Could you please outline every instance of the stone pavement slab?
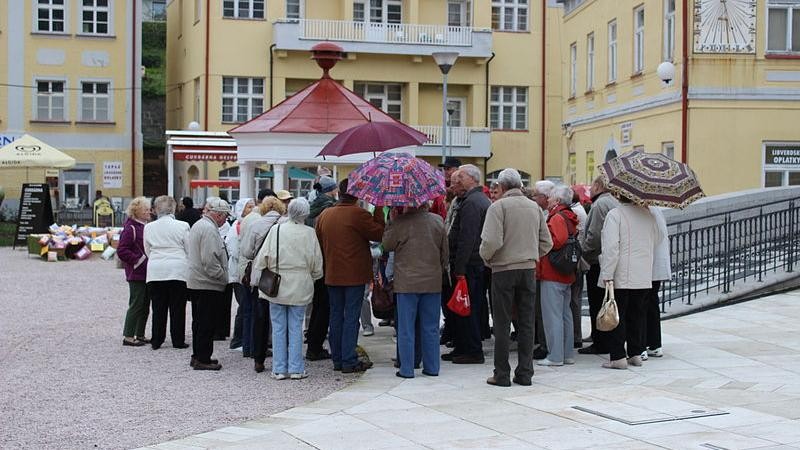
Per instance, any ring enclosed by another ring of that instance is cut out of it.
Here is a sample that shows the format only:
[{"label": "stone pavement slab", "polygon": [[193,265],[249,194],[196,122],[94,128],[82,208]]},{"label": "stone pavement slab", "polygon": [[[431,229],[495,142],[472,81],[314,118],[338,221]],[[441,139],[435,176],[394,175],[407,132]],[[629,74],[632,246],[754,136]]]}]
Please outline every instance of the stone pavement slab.
[{"label": "stone pavement slab", "polygon": [[[648,359],[643,366],[622,372],[599,368],[604,358],[580,354],[575,366],[537,368],[532,387],[499,388],[484,384],[491,372],[491,341],[485,342],[488,364],[459,366],[443,363],[439,377],[396,378],[390,359],[395,349],[388,329],[379,329],[374,337],[360,339],[377,366],[353,384],[318,401],[261,419],[150,447],[168,449],[207,448],[401,448],[448,449],[479,448],[527,449],[640,449],[661,448],[710,450],[729,449],[800,449],[800,337],[796,325],[800,320],[800,290],[665,321],[663,325],[665,357]],[[727,414],[684,419],[680,417],[717,412]],[[667,420],[634,425],[625,422]]]}]

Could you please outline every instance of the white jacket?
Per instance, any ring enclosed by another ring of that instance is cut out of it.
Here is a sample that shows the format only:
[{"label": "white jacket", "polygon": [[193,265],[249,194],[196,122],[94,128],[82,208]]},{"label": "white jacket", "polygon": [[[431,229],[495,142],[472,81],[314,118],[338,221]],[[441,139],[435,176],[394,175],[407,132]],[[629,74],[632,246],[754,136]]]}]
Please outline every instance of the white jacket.
[{"label": "white jacket", "polygon": [[170,214],[159,218],[155,221],[146,224],[144,228],[144,250],[148,258],[147,274],[146,281],[168,281],[173,280],[186,281],[188,262],[185,243],[189,232],[189,223],[177,220]]},{"label": "white jacket", "polygon": [[655,248],[662,238],[661,233],[655,219],[648,209],[624,203],[618,207],[611,210],[607,215],[601,232],[601,244],[602,252],[599,259],[601,270],[597,286],[604,287],[604,280],[613,280],[615,289],[650,289],[652,285]]},{"label": "white jacket", "polygon": [[225,245],[228,252],[228,273],[229,277],[228,279],[230,283],[235,283],[242,282],[238,275],[239,273],[238,265],[239,259],[239,221],[242,219],[237,219],[229,228],[226,235],[224,238]]},{"label": "white jacket", "polygon": [[653,275],[653,281],[663,281],[670,280],[672,275],[671,273],[670,244],[666,221],[660,209],[655,207],[649,207],[650,211],[655,219],[662,236],[657,243],[654,254]]},{"label": "white jacket", "polygon": [[[267,236],[266,241],[254,260],[252,281],[255,286],[262,270],[267,267],[281,275],[281,279],[278,295],[274,298],[266,296],[263,292],[259,291],[259,296],[276,304],[297,306],[311,304],[313,297],[315,280],[322,278],[323,274],[323,264],[322,253],[314,229],[303,224],[298,224],[294,221],[272,226]],[[281,251],[277,252],[278,244]],[[276,256],[278,259],[276,268]]]}]

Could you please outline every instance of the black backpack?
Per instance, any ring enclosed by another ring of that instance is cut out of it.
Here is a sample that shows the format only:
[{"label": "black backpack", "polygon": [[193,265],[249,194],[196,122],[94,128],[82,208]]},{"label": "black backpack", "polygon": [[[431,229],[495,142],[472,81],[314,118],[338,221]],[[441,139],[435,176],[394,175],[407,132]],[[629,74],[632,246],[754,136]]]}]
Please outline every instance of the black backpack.
[{"label": "black backpack", "polygon": [[[548,255],[548,259],[555,270],[560,273],[565,275],[574,274],[577,270],[578,265],[582,255],[582,250],[578,241],[576,228],[567,221],[568,235],[568,239],[562,247],[556,250],[552,250]],[[563,214],[559,213],[566,221],[567,219]],[[570,226],[573,229],[570,231]]]}]

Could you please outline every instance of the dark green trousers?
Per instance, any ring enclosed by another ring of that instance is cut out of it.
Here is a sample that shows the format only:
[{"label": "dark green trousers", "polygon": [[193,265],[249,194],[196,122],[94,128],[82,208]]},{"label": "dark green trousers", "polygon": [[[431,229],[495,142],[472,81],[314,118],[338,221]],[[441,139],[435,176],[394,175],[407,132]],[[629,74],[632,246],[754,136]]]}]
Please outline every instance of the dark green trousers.
[{"label": "dark green trousers", "polygon": [[144,337],[146,325],[149,314],[150,301],[147,295],[146,281],[128,281],[130,294],[128,310],[125,319],[123,333],[124,337]]}]

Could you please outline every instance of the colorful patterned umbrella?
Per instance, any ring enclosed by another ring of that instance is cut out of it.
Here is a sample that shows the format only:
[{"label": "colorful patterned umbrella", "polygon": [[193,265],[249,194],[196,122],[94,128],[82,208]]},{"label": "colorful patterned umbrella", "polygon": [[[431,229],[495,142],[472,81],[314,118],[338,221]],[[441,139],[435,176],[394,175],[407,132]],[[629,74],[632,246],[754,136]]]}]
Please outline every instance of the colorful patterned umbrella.
[{"label": "colorful patterned umbrella", "polygon": [[423,160],[406,153],[386,152],[366,162],[350,173],[347,193],[374,205],[389,206],[405,206],[416,207],[445,193],[444,177],[442,173]]},{"label": "colorful patterned umbrella", "polygon": [[661,154],[649,153],[638,150],[626,153],[599,166],[600,172],[608,187],[612,192],[627,197],[637,204],[678,208],[682,208],[705,195],[694,172],[685,164],[673,160]]}]

